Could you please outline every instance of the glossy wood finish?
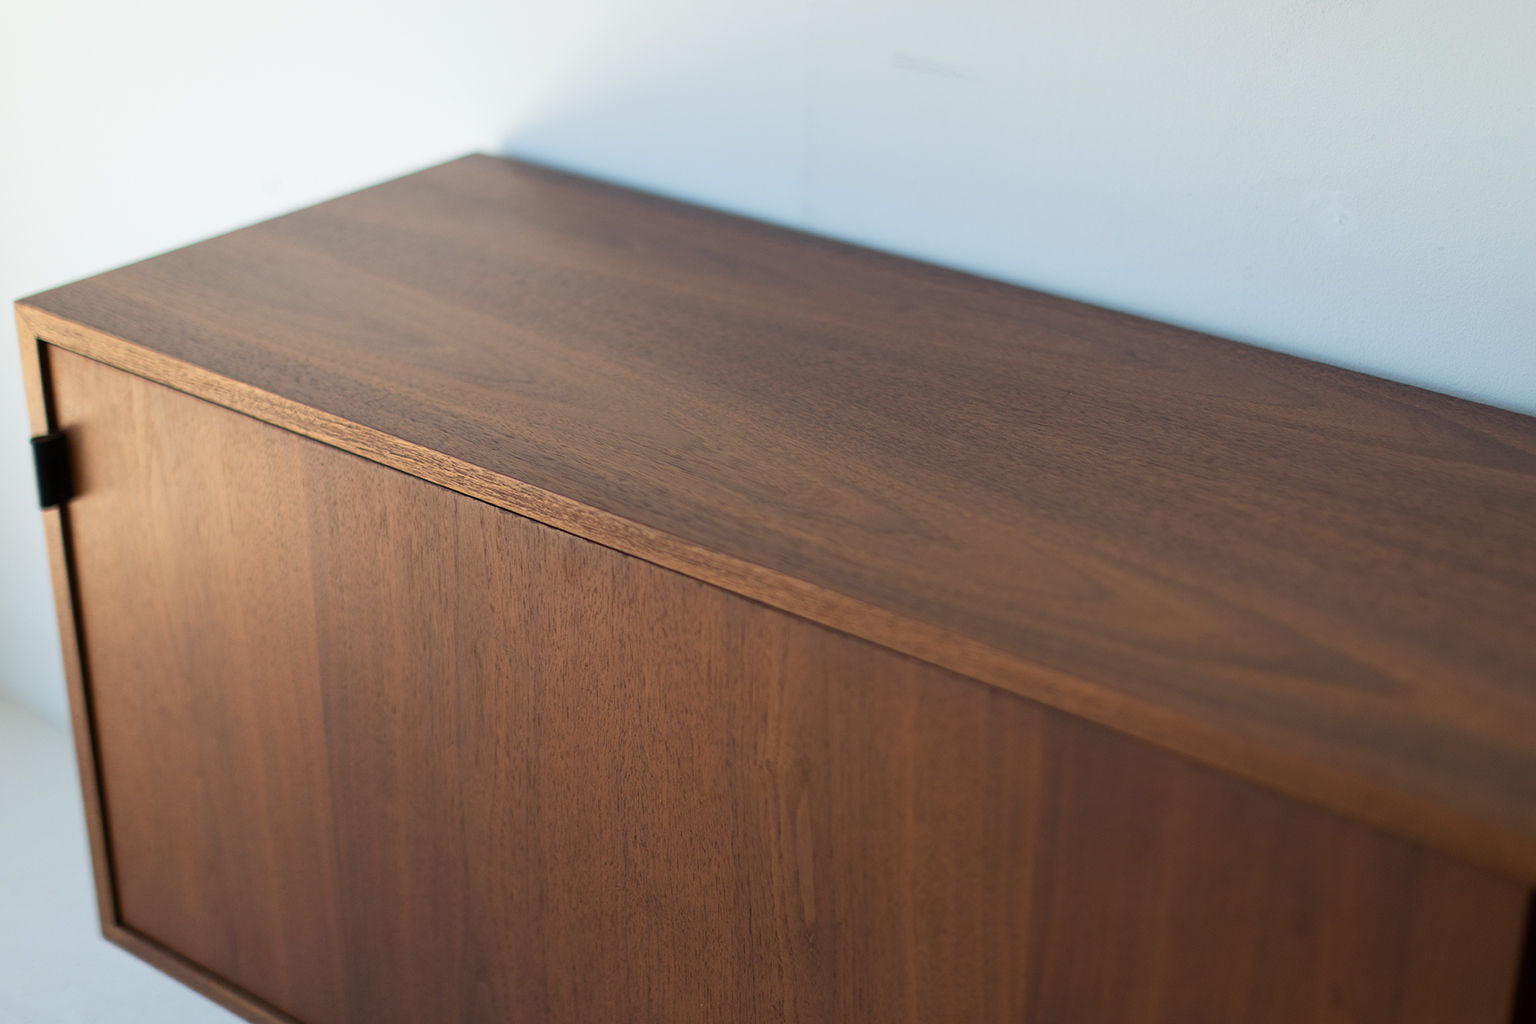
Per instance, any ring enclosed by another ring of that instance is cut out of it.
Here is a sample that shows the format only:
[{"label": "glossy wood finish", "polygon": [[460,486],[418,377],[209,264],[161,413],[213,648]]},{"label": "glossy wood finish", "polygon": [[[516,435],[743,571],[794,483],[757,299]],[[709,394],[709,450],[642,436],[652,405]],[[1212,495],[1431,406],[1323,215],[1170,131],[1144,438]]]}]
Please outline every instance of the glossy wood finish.
[{"label": "glossy wood finish", "polygon": [[236,987],[232,1005],[261,1020],[271,1006],[309,1024],[434,1020],[585,1021],[1218,1021],[1505,1024],[1526,905],[1521,886],[1017,697],[849,637],[69,353],[49,354],[56,417],[73,442],[80,496],[68,506],[121,925],[130,945],[185,977],[189,960]]},{"label": "glossy wood finish", "polygon": [[26,300],[25,330],[739,593],[1056,706],[1525,879],[1536,880],[1536,489],[1536,430],[1531,419],[1074,303],[488,157],[476,156]]}]

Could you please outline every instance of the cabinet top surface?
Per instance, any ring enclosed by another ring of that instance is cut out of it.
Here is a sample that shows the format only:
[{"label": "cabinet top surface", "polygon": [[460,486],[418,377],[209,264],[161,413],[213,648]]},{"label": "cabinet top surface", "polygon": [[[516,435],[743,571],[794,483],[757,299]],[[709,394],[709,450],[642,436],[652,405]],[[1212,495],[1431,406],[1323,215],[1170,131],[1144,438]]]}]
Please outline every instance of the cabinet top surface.
[{"label": "cabinet top surface", "polygon": [[212,375],[401,444],[391,463],[593,538],[1472,856],[1494,867],[1536,879],[1536,419],[503,159],[477,155],[23,300],[42,339],[70,347],[59,322],[109,340],[89,353],[196,391]]}]

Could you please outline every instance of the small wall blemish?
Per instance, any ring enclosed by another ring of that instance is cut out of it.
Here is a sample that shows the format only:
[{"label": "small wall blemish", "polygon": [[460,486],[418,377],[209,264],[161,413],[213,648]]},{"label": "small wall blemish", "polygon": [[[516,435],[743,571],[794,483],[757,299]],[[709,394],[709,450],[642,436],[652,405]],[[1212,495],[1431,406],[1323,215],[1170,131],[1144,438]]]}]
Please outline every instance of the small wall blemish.
[{"label": "small wall blemish", "polygon": [[1355,233],[1359,228],[1359,217],[1342,192],[1331,191],[1312,194],[1306,201],[1304,218],[1314,231],[1325,237],[1338,238]]},{"label": "small wall blemish", "polygon": [[921,57],[902,51],[892,53],[892,64],[897,70],[916,75],[940,79],[973,81],[977,80],[977,76],[953,65]]}]

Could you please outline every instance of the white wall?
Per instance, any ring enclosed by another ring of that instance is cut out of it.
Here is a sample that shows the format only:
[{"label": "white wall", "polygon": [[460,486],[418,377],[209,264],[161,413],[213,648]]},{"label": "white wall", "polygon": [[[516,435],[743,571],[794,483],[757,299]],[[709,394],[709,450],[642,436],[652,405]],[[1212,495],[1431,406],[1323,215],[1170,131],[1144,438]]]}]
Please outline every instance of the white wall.
[{"label": "white wall", "polygon": [[[756,0],[266,0],[238,5],[189,0],[0,0],[0,297],[12,298],[473,149],[508,152],[1536,413],[1536,5],[1526,0],[1258,0]],[[14,346],[2,344],[0,366],[0,691],[62,720],[64,704]]]}]

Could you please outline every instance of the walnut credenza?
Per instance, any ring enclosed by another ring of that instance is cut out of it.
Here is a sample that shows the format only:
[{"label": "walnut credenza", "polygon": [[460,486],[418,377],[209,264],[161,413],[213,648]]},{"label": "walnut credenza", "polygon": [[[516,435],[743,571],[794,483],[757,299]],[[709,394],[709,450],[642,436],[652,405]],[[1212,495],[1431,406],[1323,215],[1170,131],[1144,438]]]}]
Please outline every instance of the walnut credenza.
[{"label": "walnut credenza", "polygon": [[880,1022],[1503,1024],[1532,1017],[1529,911],[1536,874],[1536,422],[1527,417],[506,160],[473,156],[31,298],[17,305],[102,920],[106,936],[255,1021]]}]

